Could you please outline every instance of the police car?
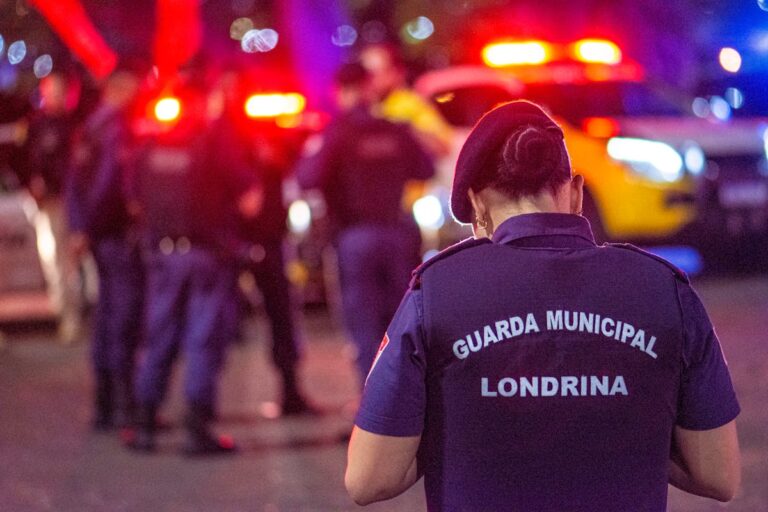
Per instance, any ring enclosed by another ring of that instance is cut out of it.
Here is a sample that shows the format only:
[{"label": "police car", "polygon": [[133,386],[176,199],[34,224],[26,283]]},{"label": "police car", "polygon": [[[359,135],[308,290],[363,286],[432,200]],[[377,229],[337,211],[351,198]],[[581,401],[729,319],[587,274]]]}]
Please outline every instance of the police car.
[{"label": "police car", "polygon": [[33,198],[15,183],[8,168],[0,171],[3,175],[0,181],[0,270],[0,322],[24,320],[54,319],[57,313],[49,297],[41,260],[46,257],[53,258],[53,236],[41,226],[37,230],[43,235],[38,239],[34,223],[37,216],[37,207]]},{"label": "police car", "polygon": [[[671,90],[653,86],[637,63],[623,57],[619,47],[607,40],[583,39],[564,46],[541,41],[503,41],[490,44],[483,49],[484,66],[456,66],[426,73],[414,85],[421,94],[432,99],[447,119],[457,128],[456,147],[460,147],[473,123],[485,112],[500,102],[525,97],[550,109],[563,128],[574,169],[586,178],[585,210],[599,238],[643,242],[686,238],[703,230],[713,231],[712,217],[727,225],[729,216],[743,220],[718,232],[731,235],[741,234],[746,227],[767,233],[768,191],[766,122],[759,120],[723,120],[698,118],[691,113],[692,99]],[[451,181],[443,180],[434,191],[439,197]],[[443,162],[442,176],[447,176],[455,160]],[[713,202],[725,215],[714,214]]]}]

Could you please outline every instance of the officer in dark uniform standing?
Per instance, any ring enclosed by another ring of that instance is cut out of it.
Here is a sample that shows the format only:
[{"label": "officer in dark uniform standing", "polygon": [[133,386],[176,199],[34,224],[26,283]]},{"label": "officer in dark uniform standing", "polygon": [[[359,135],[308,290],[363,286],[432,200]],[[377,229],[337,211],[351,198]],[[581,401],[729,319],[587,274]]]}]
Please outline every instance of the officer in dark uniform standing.
[{"label": "officer in dark uniform standing", "polygon": [[210,422],[216,417],[217,383],[235,316],[232,310],[236,283],[236,254],[235,230],[238,214],[255,215],[261,194],[256,183],[234,156],[215,146],[205,113],[205,95],[191,88],[184,91],[180,116],[176,122],[147,140],[137,164],[138,197],[143,209],[148,270],[147,291],[147,350],[137,375],[136,392],[139,409],[135,436],[129,443],[129,448],[152,452],[155,448],[155,415],[165,396],[174,361],[181,350],[184,354],[186,365],[184,388],[188,408],[184,423],[187,431],[184,453],[191,455],[223,454],[235,451],[230,439],[215,437],[210,430]]},{"label": "officer in dark uniform standing", "polygon": [[[238,223],[237,236],[242,245],[240,249],[242,269],[252,274],[262,295],[264,307],[270,325],[272,340],[272,360],[279,372],[282,392],[281,411],[284,416],[315,412],[300,393],[298,367],[301,355],[301,347],[292,298],[292,287],[286,276],[283,244],[287,233],[287,211],[283,199],[283,181],[294,157],[283,134],[276,133],[276,126],[265,123],[261,126],[247,125],[247,130],[237,116],[242,116],[240,97],[237,88],[237,77],[232,71],[223,74],[212,91],[209,103],[214,125],[213,132],[216,146],[231,154],[236,154],[260,184],[262,206],[256,217],[241,216]],[[241,313],[245,308],[243,304],[238,304],[237,312]],[[237,295],[242,302],[247,299],[241,294]],[[243,320],[240,314],[237,325]]]},{"label": "officer in dark uniform standing", "polygon": [[258,176],[263,189],[263,205],[259,214],[251,219],[244,219],[240,226],[240,237],[249,243],[247,271],[251,272],[261,292],[272,335],[272,360],[279,372],[282,386],[281,409],[283,415],[291,415],[315,412],[300,393],[298,367],[301,355],[300,339],[296,323],[290,283],[287,279],[283,246],[287,230],[287,210],[284,204],[282,184],[289,161],[281,142],[267,135],[257,136],[250,143],[250,161]]},{"label": "officer in dark uniform standing", "polygon": [[359,63],[344,65],[337,74],[337,100],[342,112],[324,131],[322,144],[318,151],[300,163],[297,169],[297,178],[302,188],[318,188],[322,191],[337,232],[335,239],[338,259],[343,312],[346,326],[357,348],[357,365],[362,379],[367,374],[376,353],[376,347],[408,283],[408,277],[412,267],[412,239],[414,220],[402,207],[404,185],[410,180],[426,180],[433,176],[434,170],[431,160],[405,126],[374,117],[370,112],[370,90],[369,75]]},{"label": "officer in dark uniform standing", "polygon": [[429,510],[460,511],[567,510],[574,511],[666,510],[668,482],[689,492],[727,502],[737,492],[740,470],[735,421],[739,408],[720,345],[705,310],[684,274],[667,262],[629,245],[595,245],[588,223],[581,215],[583,179],[572,175],[561,129],[536,105],[524,101],[505,104],[486,114],[472,130],[459,156],[452,191],[452,212],[459,222],[472,223],[477,237],[450,248],[420,266],[390,326],[368,379],[349,447],[346,488],[361,505],[403,493],[423,474]]},{"label": "officer in dark uniform standing", "polygon": [[71,230],[78,239],[86,240],[95,260],[98,272],[99,290],[97,309],[94,317],[92,354],[96,391],[94,427],[98,430],[127,426],[132,414],[132,382],[135,353],[141,338],[144,275],[135,223],[130,211],[128,190],[130,150],[129,123],[126,111],[138,89],[138,78],[126,71],[117,71],[106,82],[99,105],[86,121],[74,145],[72,169],[66,195]]}]

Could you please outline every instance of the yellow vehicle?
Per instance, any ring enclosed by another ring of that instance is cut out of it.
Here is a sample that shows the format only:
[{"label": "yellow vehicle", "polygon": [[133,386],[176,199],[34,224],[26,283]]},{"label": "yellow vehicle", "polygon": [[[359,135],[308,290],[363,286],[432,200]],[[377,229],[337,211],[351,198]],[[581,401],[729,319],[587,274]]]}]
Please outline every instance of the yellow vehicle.
[{"label": "yellow vehicle", "polygon": [[[539,41],[508,41],[486,46],[483,53],[486,66],[457,66],[430,72],[420,77],[415,86],[420,93],[433,100],[447,120],[456,127],[456,155],[471,127],[483,113],[502,102],[522,98],[534,101],[549,109],[562,127],[574,170],[585,177],[586,186],[585,211],[598,239],[610,240],[652,241],[673,238],[696,219],[695,195],[696,179],[705,169],[705,157],[695,139],[684,136],[686,112],[674,100],[658,94],[649,88],[638,65],[623,59],[617,47],[608,41],[582,40],[571,45],[557,46]],[[431,192],[437,197],[444,197],[455,161],[455,157],[441,163],[440,179]],[[653,126],[671,122],[677,127],[675,140],[666,140],[658,136]],[[430,226],[421,225],[429,233]]]}]

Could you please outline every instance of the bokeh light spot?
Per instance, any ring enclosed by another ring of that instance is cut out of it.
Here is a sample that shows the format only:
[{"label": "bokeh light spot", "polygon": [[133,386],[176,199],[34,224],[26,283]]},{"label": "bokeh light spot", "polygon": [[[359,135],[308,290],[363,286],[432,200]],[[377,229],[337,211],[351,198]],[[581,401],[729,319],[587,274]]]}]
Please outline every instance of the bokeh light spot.
[{"label": "bokeh light spot", "polygon": [[5,43],[4,39],[2,35],[0,35],[0,57],[2,56],[5,44]]},{"label": "bokeh light spot", "polygon": [[50,74],[52,70],[53,64],[52,58],[49,54],[45,54],[40,56],[34,61],[33,70],[36,77],[40,79]]},{"label": "bokeh light spot", "polygon": [[430,19],[424,16],[419,16],[405,25],[404,29],[408,36],[417,41],[423,41],[430,37],[434,32],[434,24]]},{"label": "bokeh light spot", "polygon": [[725,47],[720,50],[719,57],[719,62],[723,69],[734,74],[740,70],[742,63],[742,58],[739,52],[733,48]]},{"label": "bokeh light spot", "polygon": [[704,118],[708,117],[710,113],[710,107],[709,103],[706,99],[701,97],[698,97],[693,100],[691,108],[692,108],[692,111],[697,117]]},{"label": "bokeh light spot", "polygon": [[710,109],[714,117],[719,120],[724,121],[729,119],[731,115],[731,108],[727,101],[723,98],[719,96],[713,96],[710,100]]},{"label": "bokeh light spot", "polygon": [[241,47],[243,51],[247,53],[266,52],[270,51],[275,48],[279,40],[279,36],[277,32],[271,28],[261,29],[263,30],[254,29],[247,31],[243,36],[241,40]]},{"label": "bokeh light spot", "polygon": [[340,47],[351,46],[357,41],[358,34],[354,27],[347,25],[340,25],[335,31],[331,38],[333,44]]},{"label": "bokeh light spot", "polygon": [[19,63],[25,58],[27,51],[26,44],[22,39],[11,44],[8,48],[7,57],[9,62],[14,65]]},{"label": "bokeh light spot", "polygon": [[768,11],[768,0],[757,0],[757,3],[760,8],[765,11]]},{"label": "bokeh light spot", "polygon": [[685,150],[683,154],[684,162],[687,169],[694,175],[700,175],[706,167],[706,158],[701,148],[695,144],[690,144]]},{"label": "bokeh light spot", "polygon": [[311,210],[308,203],[303,200],[296,200],[290,205],[288,215],[290,230],[295,233],[303,233],[310,229],[312,218]]},{"label": "bokeh light spot", "polygon": [[231,39],[240,41],[246,33],[255,28],[251,19],[246,17],[242,17],[233,21],[230,27],[229,35]]},{"label": "bokeh light spot", "polygon": [[433,229],[439,229],[444,224],[445,220],[440,200],[435,195],[426,195],[415,202],[413,206],[413,215],[416,221],[422,228]]},{"label": "bokeh light spot", "polygon": [[730,87],[726,89],[724,96],[726,100],[730,105],[734,109],[738,109],[742,107],[744,102],[744,97],[742,92],[738,88]]}]

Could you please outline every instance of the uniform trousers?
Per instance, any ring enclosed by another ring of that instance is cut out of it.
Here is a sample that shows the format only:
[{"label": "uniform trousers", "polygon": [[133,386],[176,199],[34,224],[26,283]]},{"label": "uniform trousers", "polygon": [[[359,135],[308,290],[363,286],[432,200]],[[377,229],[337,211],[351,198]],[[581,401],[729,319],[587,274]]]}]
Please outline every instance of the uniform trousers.
[{"label": "uniform trousers", "polygon": [[337,248],[343,314],[346,327],[357,349],[356,363],[363,381],[366,377],[387,327],[395,312],[408,286],[413,263],[412,244],[408,232],[403,230],[402,226],[374,225],[357,225],[343,230],[339,233]]},{"label": "uniform trousers", "polygon": [[91,247],[98,272],[99,291],[97,307],[94,319],[92,351],[93,366],[97,373],[106,373],[115,378],[124,379],[129,383],[133,373],[135,353],[142,337],[144,288],[144,270],[140,252],[137,245],[121,237],[111,237],[94,240]]},{"label": "uniform trousers", "polygon": [[143,408],[157,408],[166,394],[173,363],[181,349],[186,362],[184,390],[188,404],[192,407],[208,410],[211,415],[215,415],[218,376],[223,363],[226,346],[233,330],[231,323],[236,316],[232,311],[236,280],[235,267],[214,251],[195,247],[180,251],[174,251],[169,254],[153,252],[148,256],[147,311],[147,351],[137,373],[136,399]]},{"label": "uniform trousers", "polygon": [[270,324],[273,344],[272,349],[273,362],[282,375],[289,376],[293,375],[301,353],[300,341],[297,335],[291,292],[291,286],[286,276],[284,258],[281,240],[262,244],[264,251],[262,260],[248,265],[247,270],[251,272],[263,296],[264,306]]}]

